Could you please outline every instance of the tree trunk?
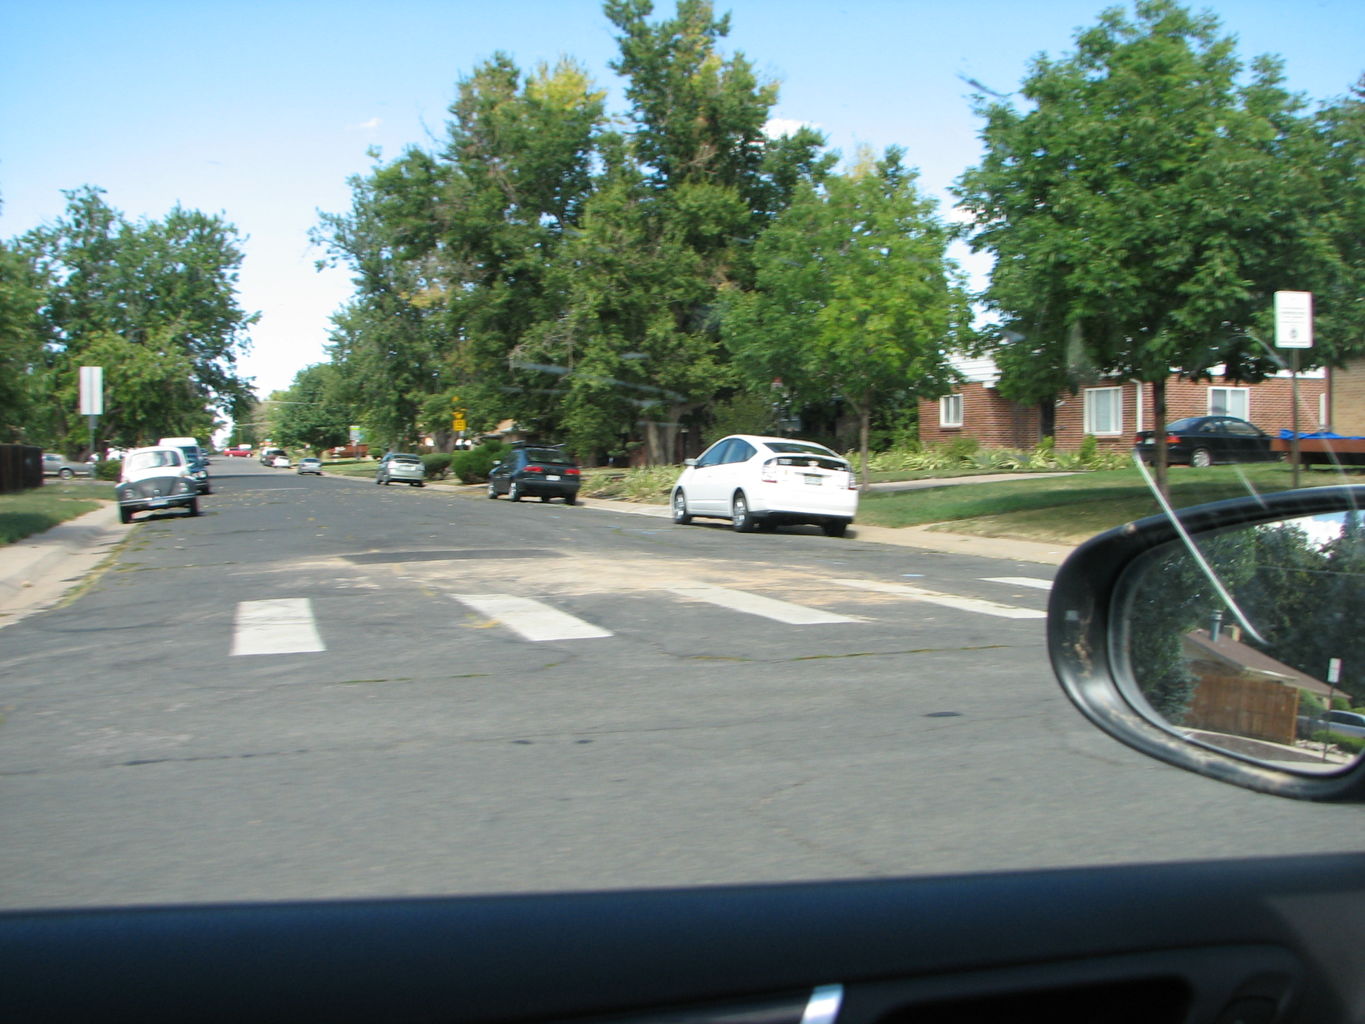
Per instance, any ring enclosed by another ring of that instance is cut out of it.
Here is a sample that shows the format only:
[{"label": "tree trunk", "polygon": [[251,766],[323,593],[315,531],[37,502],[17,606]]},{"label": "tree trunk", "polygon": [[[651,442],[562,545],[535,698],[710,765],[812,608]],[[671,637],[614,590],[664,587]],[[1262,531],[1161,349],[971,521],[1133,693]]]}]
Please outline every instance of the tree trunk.
[{"label": "tree trunk", "polygon": [[869,444],[871,403],[863,403],[858,406],[859,426],[859,446],[861,466],[860,492],[866,493],[869,485]]},{"label": "tree trunk", "polygon": [[1167,412],[1166,377],[1153,382],[1153,409],[1154,445],[1153,468],[1157,487],[1160,493],[1169,501],[1170,495],[1168,479],[1168,452],[1166,422]]}]

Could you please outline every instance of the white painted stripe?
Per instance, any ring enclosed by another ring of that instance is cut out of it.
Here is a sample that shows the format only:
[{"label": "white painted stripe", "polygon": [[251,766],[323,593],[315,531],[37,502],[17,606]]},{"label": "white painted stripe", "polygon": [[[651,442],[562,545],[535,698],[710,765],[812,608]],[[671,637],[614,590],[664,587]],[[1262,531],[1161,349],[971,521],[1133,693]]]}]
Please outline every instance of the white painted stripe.
[{"label": "white painted stripe", "polygon": [[1022,577],[1000,577],[996,578],[982,578],[982,581],[1049,591],[1052,586],[1051,581],[1043,579]]},{"label": "white painted stripe", "polygon": [[237,607],[231,655],[252,655],[320,652],[326,649],[316,628],[310,600],[290,598],[240,602]]},{"label": "white painted stripe", "polygon": [[1014,619],[1041,619],[1046,617],[1046,613],[997,603],[990,601],[945,594],[907,585],[861,580],[835,580],[837,584],[851,588],[889,594],[960,610]]},{"label": "white painted stripe", "polygon": [[500,594],[453,594],[452,597],[483,615],[495,620],[530,641],[547,641],[611,637],[613,633],[535,600]]},{"label": "white painted stripe", "polygon": [[742,591],[704,584],[666,588],[671,592],[683,597],[708,603],[735,611],[759,616],[780,622],[793,625],[843,623],[858,622],[862,620],[770,598]]}]

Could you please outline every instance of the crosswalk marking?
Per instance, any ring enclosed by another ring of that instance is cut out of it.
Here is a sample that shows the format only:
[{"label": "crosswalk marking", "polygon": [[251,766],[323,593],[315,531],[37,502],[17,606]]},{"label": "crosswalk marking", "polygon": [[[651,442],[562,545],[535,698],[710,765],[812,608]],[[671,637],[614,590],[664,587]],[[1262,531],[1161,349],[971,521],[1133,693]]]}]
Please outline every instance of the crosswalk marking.
[{"label": "crosswalk marking", "polygon": [[547,641],[611,637],[611,632],[558,610],[536,600],[501,594],[452,594],[453,598],[483,615],[496,620],[529,641]]},{"label": "crosswalk marking", "polygon": [[309,599],[286,598],[239,602],[237,606],[231,656],[322,652],[326,649],[317,630]]},{"label": "crosswalk marking", "polygon": [[1014,619],[1039,619],[1047,617],[1045,612],[1016,607],[985,600],[956,596],[907,585],[865,580],[834,580],[837,584],[851,588],[889,594],[960,610]]},{"label": "crosswalk marking", "polygon": [[981,578],[985,582],[990,582],[1013,586],[1017,586],[1049,591],[1052,586],[1051,581],[1043,579],[1023,577],[996,577],[994,578]]},{"label": "crosswalk marking", "polygon": [[783,623],[797,625],[843,623],[858,622],[862,620],[741,591],[705,584],[695,584],[690,586],[667,588],[670,592],[683,597],[712,604],[738,612],[756,615]]}]

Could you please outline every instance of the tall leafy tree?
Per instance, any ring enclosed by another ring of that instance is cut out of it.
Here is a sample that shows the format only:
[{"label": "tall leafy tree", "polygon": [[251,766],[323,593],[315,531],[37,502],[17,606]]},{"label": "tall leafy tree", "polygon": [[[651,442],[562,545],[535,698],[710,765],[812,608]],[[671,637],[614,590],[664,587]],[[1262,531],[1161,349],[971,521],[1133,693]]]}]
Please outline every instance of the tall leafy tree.
[{"label": "tall leafy tree", "polygon": [[[1075,52],[1060,59],[1038,56],[1022,88],[1023,111],[1006,102],[983,102],[985,159],[960,179],[959,196],[975,218],[974,248],[994,254],[996,262],[985,300],[1002,318],[1008,343],[1000,355],[1008,374],[1001,391],[1034,400],[1087,374],[1119,375],[1153,383],[1158,421],[1165,419],[1165,382],[1172,370],[1197,378],[1222,364],[1234,378],[1255,381],[1277,367],[1272,354],[1258,341],[1276,289],[1301,287],[1321,250],[1321,227],[1305,202],[1301,102],[1283,89],[1279,65],[1268,57],[1255,60],[1244,84],[1232,39],[1221,35],[1213,15],[1194,15],[1169,0],[1138,0],[1132,20],[1116,7],[1079,35]],[[1157,445],[1157,477],[1165,487],[1166,448]]]},{"label": "tall leafy tree", "polygon": [[50,335],[42,313],[50,283],[40,271],[31,254],[21,246],[0,243],[0,441],[44,443],[50,430],[48,396],[52,383],[51,354],[45,343]]},{"label": "tall leafy tree", "polygon": [[327,249],[329,262],[351,269],[355,293],[348,305],[334,315],[329,354],[339,373],[338,392],[350,401],[370,440],[380,446],[409,447],[416,441],[419,414],[427,397],[439,389],[442,360],[440,349],[439,297],[433,298],[435,272],[422,258],[406,258],[396,237],[394,218],[376,179],[385,174],[401,176],[415,166],[414,174],[420,181],[424,157],[415,151],[388,169],[352,178],[352,208],[347,214],[324,214],[313,239]]},{"label": "tall leafy tree", "polygon": [[51,440],[75,449],[84,440],[85,426],[76,422],[76,379],[79,365],[104,365],[106,372],[106,412],[101,431],[112,442],[132,445],[170,432],[205,434],[213,428],[213,410],[231,413],[249,396],[249,384],[236,370],[237,359],[248,345],[247,331],[258,318],[238,305],[236,277],[243,257],[235,228],[218,217],[176,207],[161,220],[131,223],[106,203],[101,190],[87,187],[69,192],[65,217],[27,234],[20,243],[32,255],[45,287],[42,333],[52,368],[51,396],[56,399],[57,419]]},{"label": "tall leafy tree", "polygon": [[671,461],[681,426],[735,382],[718,337],[717,301],[722,289],[752,286],[751,246],[765,225],[789,202],[799,183],[828,170],[819,135],[806,130],[773,142],[763,132],[778,91],[775,84],[761,82],[744,55],[722,56],[718,46],[729,30],[728,17],[717,18],[708,0],[679,0],[673,17],[653,21],[650,0],[607,0],[603,10],[618,32],[619,55],[611,67],[625,78],[632,123],[625,136],[603,148],[607,174],[587,207],[583,228],[564,257],[574,269],[568,311],[553,336],[580,354],[566,383],[566,420],[572,433],[606,443],[609,437],[642,425],[650,462]]},{"label": "tall leafy tree", "polygon": [[879,160],[868,154],[847,174],[829,178],[822,189],[807,185],[758,241],[755,253],[757,272],[755,291],[733,296],[725,324],[726,344],[753,381],[779,380],[796,397],[813,402],[840,397],[857,415],[865,484],[870,425],[875,411],[889,400],[912,402],[915,396],[941,395],[953,378],[946,356],[967,321],[967,303],[946,252],[948,232],[935,214],[933,202],[917,192],[914,173],[902,166],[902,153],[893,147]]},{"label": "tall leafy tree", "polygon": [[348,443],[350,425],[355,415],[344,396],[344,385],[335,366],[327,364],[315,364],[298,371],[290,387],[278,397],[278,409],[272,413],[273,439],[284,446],[309,448],[316,452]]}]

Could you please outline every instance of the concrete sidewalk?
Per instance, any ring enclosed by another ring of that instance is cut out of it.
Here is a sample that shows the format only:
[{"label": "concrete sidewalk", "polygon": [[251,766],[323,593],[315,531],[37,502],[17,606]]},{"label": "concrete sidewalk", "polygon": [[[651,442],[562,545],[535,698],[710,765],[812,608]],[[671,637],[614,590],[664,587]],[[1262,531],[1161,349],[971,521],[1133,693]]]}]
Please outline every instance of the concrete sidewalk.
[{"label": "concrete sidewalk", "polygon": [[118,506],[112,503],[48,530],[0,548],[0,629],[30,613],[52,606],[102,562],[129,536],[127,528],[118,523]]}]

